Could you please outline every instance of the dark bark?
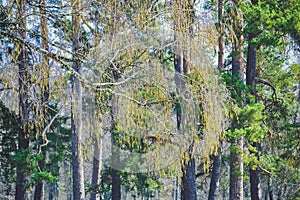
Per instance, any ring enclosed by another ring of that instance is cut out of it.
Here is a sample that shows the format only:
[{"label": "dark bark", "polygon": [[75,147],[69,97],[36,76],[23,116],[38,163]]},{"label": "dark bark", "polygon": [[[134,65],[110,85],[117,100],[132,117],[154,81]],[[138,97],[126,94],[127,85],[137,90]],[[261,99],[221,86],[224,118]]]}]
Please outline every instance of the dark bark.
[{"label": "dark bark", "polygon": [[255,34],[254,33],[250,33],[248,39],[248,53],[247,58],[246,75],[246,84],[250,86],[251,86],[251,92],[254,96],[256,92],[255,85],[256,87],[255,77],[256,79],[256,48],[255,46],[251,44],[252,40],[255,36]]},{"label": "dark bark", "polygon": [[221,174],[221,160],[222,162],[221,156],[222,158],[221,150],[222,146],[222,142],[220,142],[218,149],[218,153],[214,158],[213,163],[213,167],[211,180],[210,184],[208,200],[216,200],[217,198],[219,187],[219,182]]},{"label": "dark bark", "polygon": [[44,184],[45,183],[41,182],[40,183],[39,182],[35,188],[34,196],[34,200],[39,200],[44,199]]},{"label": "dark bark", "polygon": [[112,200],[120,200],[121,198],[121,179],[119,171],[115,169],[112,169]]},{"label": "dark bark", "polygon": [[248,170],[250,171],[250,182],[251,196],[251,200],[261,200],[262,198],[261,190],[260,183],[261,185],[260,176],[260,172],[258,167],[255,168],[257,169],[251,170],[253,169]]},{"label": "dark bark", "polygon": [[[256,95],[256,80],[255,82],[256,76],[256,60],[257,62],[256,55],[256,47],[251,43],[253,39],[253,38],[257,37],[254,30],[253,32],[249,33],[248,42],[248,53],[247,57],[246,78],[246,84],[251,88],[250,92],[252,95]],[[250,181],[251,199],[254,200],[258,200],[262,199],[262,193],[260,183],[261,185],[260,176],[260,170],[257,166],[255,169],[251,169],[249,170],[250,176]],[[256,142],[252,144],[252,146],[259,150],[260,144]],[[256,156],[259,161],[259,154],[255,153]]]},{"label": "dark bark", "polygon": [[[85,197],[84,184],[83,161],[82,151],[81,147],[82,137],[82,86],[80,81],[77,77],[73,76],[72,85],[72,100],[71,104],[72,108],[71,109],[72,113],[71,114],[72,136],[72,170],[73,176],[72,174],[73,180],[73,199],[78,200],[83,200]],[[81,1],[79,0],[72,0],[72,26],[73,32],[72,39],[72,50],[75,54],[80,52],[82,36],[81,31],[81,24],[79,15],[80,11]],[[74,71],[80,73],[81,63],[78,61],[73,62],[73,67]]]},{"label": "dark bark", "polygon": [[[21,125],[18,140],[18,151],[26,150],[29,146],[29,133],[28,129],[29,111],[28,85],[29,83],[27,63],[28,63],[27,51],[24,44],[20,44],[20,53],[18,57],[18,64],[19,86],[18,90],[19,96],[19,111],[20,123]],[[15,200],[21,200],[25,199],[26,189],[27,176],[26,169],[26,163],[17,162],[17,176],[16,187]],[[26,0],[18,0],[17,3],[17,15],[19,19],[19,25],[21,30],[26,29],[26,19],[25,15],[26,7]],[[26,32],[20,30],[19,35],[22,39],[26,40]]]},{"label": "dark bark", "polygon": [[218,0],[218,14],[219,32],[218,45],[219,49],[218,56],[218,69],[219,73],[223,72],[224,68],[224,51],[225,45],[224,30],[223,21],[222,23],[224,8],[224,4],[223,0]]},{"label": "dark bark", "polygon": [[[182,167],[183,174],[182,178],[181,193],[181,200],[195,200],[197,199],[196,186],[196,182],[195,184],[196,179],[195,174],[195,160],[191,154],[192,153],[189,153],[189,159]],[[192,152],[194,150],[190,149],[189,152]]]}]

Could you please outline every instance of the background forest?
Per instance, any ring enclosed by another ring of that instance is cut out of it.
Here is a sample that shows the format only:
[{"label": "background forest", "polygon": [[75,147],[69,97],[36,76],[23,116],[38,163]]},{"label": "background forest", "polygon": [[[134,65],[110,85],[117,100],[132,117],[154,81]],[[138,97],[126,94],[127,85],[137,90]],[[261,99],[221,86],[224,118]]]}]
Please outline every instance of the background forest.
[{"label": "background forest", "polygon": [[33,200],[47,199],[51,200],[60,199],[89,200],[104,199],[162,199],[185,200],[208,199],[253,200],[300,199],[300,19],[300,1],[293,0],[86,0],[0,0],[0,199]]}]

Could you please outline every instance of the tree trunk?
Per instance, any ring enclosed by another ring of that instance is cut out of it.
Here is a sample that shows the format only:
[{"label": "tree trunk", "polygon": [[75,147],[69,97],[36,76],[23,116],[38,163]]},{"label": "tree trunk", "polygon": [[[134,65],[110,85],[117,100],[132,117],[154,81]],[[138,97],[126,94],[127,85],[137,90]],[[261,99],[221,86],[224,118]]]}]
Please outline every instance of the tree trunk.
[{"label": "tree trunk", "polygon": [[35,187],[34,198],[34,200],[40,200],[44,199],[44,184],[45,183],[41,182]]},{"label": "tree trunk", "polygon": [[[251,87],[250,91],[252,95],[256,95],[256,84],[255,80],[256,76],[256,47],[251,44],[253,38],[256,36],[255,33],[249,33],[248,44],[247,69],[246,67],[246,84]],[[249,171],[250,175],[250,179],[251,199],[254,200],[260,200],[262,197],[262,193],[260,185],[261,181],[260,180],[260,170],[257,166],[255,170],[251,169]],[[260,148],[260,143],[255,142],[251,145],[259,150]],[[260,158],[259,157],[258,153],[255,153],[257,158],[258,159]]]},{"label": "tree trunk", "polygon": [[[42,58],[42,64],[40,69],[40,73],[42,77],[40,88],[41,88],[41,103],[42,105],[41,116],[43,116],[40,123],[41,123],[41,128],[42,126],[41,132],[45,125],[45,119],[47,119],[47,103],[49,100],[49,61],[47,57],[48,56],[43,55]],[[45,10],[46,2],[47,1],[43,0],[41,2],[40,12],[41,14],[40,18],[41,26],[40,28],[41,34],[43,38],[41,38],[41,46],[44,50],[49,51],[49,46],[47,41],[48,39],[48,30],[47,19]],[[40,200],[44,199],[44,182],[40,182],[35,188],[34,196],[34,200]],[[38,160],[40,168],[43,169],[45,165],[45,160]],[[42,140],[44,143],[45,136],[40,135],[41,138],[42,136]],[[42,152],[41,151],[44,155],[47,153]]]},{"label": "tree trunk", "polygon": [[[72,110],[71,118],[72,132],[72,156],[73,190],[73,200],[83,200],[85,197],[84,184],[83,161],[81,142],[82,142],[82,86],[80,81],[77,77],[73,75],[72,86],[72,100],[71,104]],[[72,50],[75,54],[80,52],[82,36],[81,29],[80,14],[81,0],[72,0],[72,26],[73,32]],[[76,72],[80,73],[81,64],[78,60],[73,63],[73,68]]]},{"label": "tree trunk", "polygon": [[230,154],[230,184],[229,199],[232,200],[242,200],[243,198],[243,166],[242,155],[239,155],[241,154],[235,151],[237,149],[239,150],[237,151],[243,150],[243,139],[239,139],[231,142],[231,148],[232,146],[235,150],[231,151]]},{"label": "tree trunk", "polygon": [[[19,86],[18,90],[19,96],[19,109],[20,123],[21,125],[18,140],[18,151],[26,150],[29,146],[29,137],[28,124],[29,116],[28,87],[29,81],[27,65],[28,61],[27,52],[26,48],[24,44],[19,44],[20,52],[18,59],[18,64]],[[17,162],[17,174],[16,187],[15,200],[25,200],[26,189],[27,175],[26,170],[25,163]],[[20,30],[18,35],[26,42],[26,31],[22,31],[26,29],[26,13],[26,0],[17,0],[17,10],[18,8],[17,14],[20,21],[18,22]]]},{"label": "tree trunk", "polygon": [[[90,196],[90,200],[96,200],[100,198],[100,195],[98,189],[100,186],[100,177],[102,166],[102,139],[101,130],[97,132],[98,127],[93,126],[94,128],[94,143],[93,164],[92,179],[91,183],[93,190]],[[97,46],[99,39],[99,31],[98,27],[99,19],[99,12],[97,9],[95,12],[95,25],[94,42],[94,46]],[[98,111],[96,111],[95,115],[97,116],[102,115],[102,113],[98,113]],[[95,97],[95,102],[97,102],[97,100]],[[97,118],[93,119],[97,121]],[[96,133],[100,131],[100,134]],[[94,126],[95,124],[97,122],[94,122]]]},{"label": "tree trunk", "polygon": [[[111,170],[112,176],[112,200],[120,200],[121,198],[121,179],[119,170],[114,168],[115,167],[120,163],[120,151],[112,134],[111,142],[112,144],[111,151],[112,149],[112,166]],[[117,104],[118,106],[117,98],[114,94],[112,99],[111,114],[112,122],[111,131],[112,129],[111,133],[116,129],[116,125],[115,116],[117,113]]]},{"label": "tree trunk", "polygon": [[101,145],[102,147],[101,140],[102,142],[101,137],[95,136],[94,147],[93,163],[92,180],[91,184],[93,189],[93,190],[91,193],[90,200],[95,200],[99,199],[99,194],[97,190],[97,188],[99,188],[100,179],[101,165],[102,167],[101,158]]},{"label": "tree trunk", "polygon": [[[231,146],[232,148],[230,154],[230,181],[229,200],[243,200],[243,163],[242,159],[243,147],[243,137],[240,138],[236,138],[231,141]],[[242,32],[243,25],[243,17],[242,13],[237,4],[241,2],[241,0],[233,0],[234,3],[237,9],[237,11],[233,24],[234,28],[235,38],[233,42],[232,63],[232,75],[238,77],[240,81],[244,81],[244,65],[243,44],[244,40]]]},{"label": "tree trunk", "polygon": [[[187,155],[188,153],[189,160],[185,162],[184,163],[182,167],[182,172],[183,174],[181,180],[182,178],[181,193],[181,199],[184,200],[195,200],[197,199],[196,190],[196,184],[195,179],[196,181],[195,172],[195,160],[193,157],[193,144],[191,144],[191,146],[188,150]],[[183,75],[186,67],[184,67],[184,60],[183,51],[180,51],[182,55],[175,55],[174,63],[175,67],[176,74],[175,77],[175,81],[177,89],[177,93],[179,94],[183,94],[185,81],[184,80]],[[184,119],[184,115],[179,111],[180,109],[176,110],[177,126],[178,131],[183,131],[182,122],[183,124]],[[185,105],[180,105],[181,107]]]},{"label": "tree trunk", "polygon": [[[189,159],[182,167],[183,174],[182,179],[182,185],[181,196],[181,200],[195,200],[197,199],[196,186],[195,179],[196,181],[195,172],[195,160],[193,157],[191,153],[189,153]],[[189,150],[189,152],[193,152],[193,150]],[[191,146],[190,148],[192,148]]]},{"label": "tree trunk", "polygon": [[222,142],[221,140],[218,149],[218,154],[214,157],[213,164],[212,176],[211,179],[209,193],[208,200],[216,200],[217,198],[219,187],[219,182],[221,174],[221,156],[222,158],[221,150],[222,146]]},{"label": "tree trunk", "polygon": [[[192,35],[192,30],[193,6],[194,2],[190,0],[186,0],[182,1],[175,0],[173,5],[175,10],[178,10],[174,14],[174,19],[175,39],[176,45],[174,59],[175,77],[176,91],[178,96],[184,95],[185,87],[185,80],[184,75],[190,72],[188,61],[188,50],[181,48],[184,46],[183,43],[191,39]],[[182,200],[196,200],[197,198],[196,186],[195,165],[195,160],[193,156],[193,144],[190,144],[190,146],[186,153],[188,154],[188,160],[183,163],[182,172],[181,197]],[[177,126],[177,130],[183,134],[184,134],[185,119],[184,118],[185,113],[180,109],[176,109]],[[184,104],[179,107],[183,108]]]},{"label": "tree trunk", "polygon": [[224,69],[224,51],[225,45],[224,30],[223,21],[222,23],[224,8],[224,4],[223,0],[218,0],[218,16],[219,30],[220,28],[219,32],[218,45],[219,49],[218,56],[218,69],[219,73],[222,73]]},{"label": "tree trunk", "polygon": [[[222,146],[222,138],[220,138],[220,140],[217,155],[214,157],[212,175],[210,184],[208,200],[213,200],[217,199],[218,192],[219,188],[219,182],[221,174],[221,166],[222,150],[221,152]],[[219,73],[222,73],[224,69],[224,52],[225,42],[222,18],[223,18],[224,3],[223,0],[218,0],[218,20],[220,31],[219,29],[218,47],[219,45],[218,60],[218,69]]]}]

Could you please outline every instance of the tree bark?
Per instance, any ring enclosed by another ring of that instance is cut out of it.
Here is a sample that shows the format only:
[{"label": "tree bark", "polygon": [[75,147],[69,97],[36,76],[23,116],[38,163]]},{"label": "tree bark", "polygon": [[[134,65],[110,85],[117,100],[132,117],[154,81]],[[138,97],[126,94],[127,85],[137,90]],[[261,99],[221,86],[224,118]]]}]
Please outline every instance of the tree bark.
[{"label": "tree bark", "polygon": [[44,199],[44,184],[45,183],[41,182],[40,183],[39,182],[35,188],[34,196],[34,200],[40,200]]},{"label": "tree bark", "polygon": [[[246,84],[251,87],[250,93],[253,95],[256,95],[256,84],[255,80],[256,76],[256,48],[255,46],[251,44],[253,38],[257,37],[256,36],[254,32],[250,33],[249,32],[248,43],[248,54],[247,58],[246,79]],[[260,176],[260,170],[257,166],[255,169],[249,169],[250,177],[250,181],[251,199],[254,200],[258,200],[262,199],[262,193],[260,183],[261,185]],[[260,143],[256,142],[251,145],[259,150],[260,148]],[[255,153],[257,158],[258,159],[260,158],[259,157],[258,153]]]},{"label": "tree bark", "polygon": [[[222,150],[221,152],[222,146],[222,140],[220,137],[220,140],[217,154],[214,158],[213,163],[213,167],[211,180],[210,184],[208,200],[213,200],[217,199],[218,192],[219,188],[219,184],[221,173],[221,166]],[[218,0],[218,13],[219,33],[218,44],[219,48],[218,57],[218,69],[219,73],[222,73],[224,69],[224,52],[225,42],[223,26],[222,21],[223,16],[224,4],[223,0]]]},{"label": "tree bark", "polygon": [[[235,151],[231,151],[230,154],[230,184],[229,199],[232,200],[242,200],[243,198],[243,166],[242,155]],[[233,147],[236,149],[243,150],[243,139],[238,139],[236,140],[231,142],[231,147]]]},{"label": "tree bark", "polygon": [[[191,146],[188,150],[187,155],[188,153],[189,160],[185,162],[184,163],[182,167],[182,172],[183,174],[181,178],[182,179],[181,192],[181,199],[184,200],[197,200],[196,185],[195,179],[196,181],[195,172],[195,160],[193,156],[193,144],[191,144]],[[188,67],[183,65],[187,64],[188,63],[184,62],[184,57],[183,50],[179,50],[179,55],[175,55],[174,63],[175,67],[175,82],[178,95],[182,95],[184,91],[184,87],[185,82],[184,77],[183,78],[185,72]],[[179,108],[177,111],[176,109],[177,126],[177,130],[179,131],[183,131],[183,128],[184,116],[181,112]],[[185,105],[180,105],[181,107]]]},{"label": "tree bark", "polygon": [[[193,151],[192,149],[189,149],[189,159],[182,167],[183,174],[182,179],[181,198],[181,200],[195,200],[197,199],[196,186],[195,167],[195,160],[193,156],[190,152],[194,152]],[[192,148],[194,147],[189,147]]]},{"label": "tree bark", "polygon": [[[243,200],[243,163],[242,159],[243,147],[243,137],[240,138],[236,138],[231,141],[231,146],[232,148],[230,154],[230,183],[229,196],[230,200]],[[241,11],[238,5],[242,0],[233,0],[234,3],[237,10],[236,15],[233,20],[233,24],[234,28],[235,38],[233,42],[232,63],[232,75],[238,77],[240,81],[244,81],[244,65],[243,44],[244,40],[242,32],[243,24],[244,26],[243,20],[243,16]]]},{"label": "tree bark", "polygon": [[[96,129],[98,128],[94,127],[94,143],[93,164],[92,179],[91,183],[93,190],[91,193],[90,198],[90,200],[96,200],[100,198],[100,194],[99,194],[97,189],[100,187],[100,177],[102,166],[102,137],[101,132],[100,130],[100,134],[98,134]],[[99,31],[98,27],[99,19],[99,12],[97,9],[95,12],[95,26],[94,41],[94,45],[95,47],[98,43],[99,37]],[[95,115],[97,116],[102,115],[102,113],[98,113],[98,111],[96,111]],[[97,102],[97,100],[95,97],[95,102]],[[97,120],[96,117],[95,120]]]},{"label": "tree bark", "polygon": [[102,147],[101,140],[102,142],[101,137],[95,136],[94,147],[93,167],[92,176],[92,180],[91,184],[93,188],[93,192],[92,190],[90,197],[90,200],[95,200],[99,199],[99,195],[96,189],[99,187],[100,179],[101,165],[102,167],[101,156],[101,145]]},{"label": "tree bark", "polygon": [[[18,140],[18,151],[26,150],[29,146],[29,133],[28,128],[29,112],[28,91],[29,81],[27,64],[28,62],[27,50],[24,44],[19,44],[20,52],[18,59],[18,73],[19,77],[18,80],[19,86],[18,90],[19,96],[19,109],[20,123],[21,125]],[[17,162],[17,174],[16,187],[15,200],[25,200],[26,188],[27,177],[26,168],[24,165],[25,163]],[[17,0],[17,14],[19,22],[20,31],[19,32],[19,36],[24,40],[26,40],[26,31],[22,31],[26,29],[26,13],[26,0]]]},{"label": "tree bark", "polygon": [[[42,57],[42,64],[40,68],[41,80],[41,86],[40,84],[41,92],[41,102],[42,106],[41,115],[43,116],[41,120],[41,125],[42,127],[41,132],[45,125],[45,121],[47,114],[47,103],[49,100],[49,59],[44,54]],[[48,30],[47,19],[45,10],[46,2],[45,0],[42,0],[40,4],[41,4],[40,11],[41,14],[40,19],[41,24],[40,28],[41,34],[43,38],[41,38],[41,47],[47,51],[49,51],[49,46],[47,41],[48,39]],[[34,200],[40,200],[44,199],[44,182],[39,182],[35,188],[34,196]],[[45,165],[45,161],[44,159],[39,161],[39,167],[43,169]],[[41,138],[44,143],[44,136],[40,135]],[[44,155],[47,153],[42,152],[41,151]]]},{"label": "tree bark", "polygon": [[[82,122],[82,86],[80,81],[77,77],[73,76],[72,79],[72,96],[71,109],[72,115],[71,113],[72,136],[72,156],[73,190],[73,200],[81,200],[85,199],[84,182],[83,162],[82,149]],[[72,50],[74,54],[80,53],[82,38],[81,28],[80,15],[81,0],[72,0],[72,26],[73,32],[72,39]],[[73,63],[73,69],[80,74],[81,64],[78,60]]]},{"label": "tree bark", "polygon": [[218,56],[218,69],[219,73],[222,73],[224,69],[224,53],[225,43],[224,32],[224,28],[222,20],[223,20],[224,4],[223,0],[218,0],[218,14],[219,32],[218,45],[219,49]]},{"label": "tree bark", "polygon": [[209,193],[208,200],[216,200],[217,198],[219,187],[219,182],[221,174],[221,163],[222,159],[220,158],[222,157],[221,150],[222,146],[222,142],[221,140],[218,149],[218,154],[214,157],[213,164],[212,176],[211,179]]},{"label": "tree bark", "polygon": [[[190,73],[190,67],[188,63],[188,58],[189,50],[182,48],[184,47],[183,43],[191,39],[192,35],[192,29],[191,25],[193,19],[194,1],[188,0],[182,1],[175,1],[174,4],[176,10],[179,10],[174,15],[175,38],[176,46],[174,59],[175,77],[176,90],[178,96],[184,95],[186,81],[185,80],[184,75]],[[196,200],[197,198],[196,186],[195,165],[195,160],[193,156],[193,144],[190,144],[190,146],[186,153],[188,154],[188,160],[183,163],[182,172],[181,197],[182,200]],[[177,130],[183,134],[184,134],[185,119],[184,114],[181,109],[176,110],[177,126]],[[183,108],[184,104],[179,107]]]},{"label": "tree bark", "polygon": [[[112,134],[112,150],[112,166],[111,170],[112,176],[112,200],[120,200],[121,198],[121,179],[119,170],[114,168],[115,167],[120,163],[120,153],[118,148],[118,144],[116,144],[116,142]],[[117,113],[117,98],[114,94],[112,100],[111,117],[112,119],[111,132],[116,129],[116,124],[115,117]]]}]

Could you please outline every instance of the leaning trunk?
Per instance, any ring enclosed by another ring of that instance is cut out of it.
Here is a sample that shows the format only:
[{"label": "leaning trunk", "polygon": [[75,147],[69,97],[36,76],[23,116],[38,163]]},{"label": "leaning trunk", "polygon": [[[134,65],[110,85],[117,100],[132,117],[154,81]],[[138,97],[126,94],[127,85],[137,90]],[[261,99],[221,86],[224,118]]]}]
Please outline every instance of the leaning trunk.
[{"label": "leaning trunk", "polygon": [[[73,75],[72,84],[72,100],[71,104],[72,110],[71,118],[72,132],[72,155],[73,189],[73,199],[78,200],[82,200],[85,198],[84,183],[83,162],[83,158],[81,146],[82,138],[82,86],[79,78]],[[80,12],[81,0],[72,0],[72,25],[73,33],[72,50],[74,54],[80,53],[82,36],[81,33]],[[73,62],[73,70],[80,74],[81,62],[77,60]]]},{"label": "leaning trunk", "polygon": [[[18,151],[20,152],[28,149],[29,145],[29,137],[28,124],[29,116],[28,87],[29,81],[27,64],[28,62],[27,52],[26,48],[24,44],[19,44],[20,49],[20,53],[18,57],[18,64],[19,86],[18,90],[19,96],[19,109],[20,123],[21,125],[18,140]],[[17,173],[16,188],[15,199],[20,200],[25,200],[26,188],[27,177],[26,168],[26,163],[18,162],[17,165]],[[20,27],[19,35],[22,39],[22,40],[26,41],[26,31],[22,31],[26,29],[26,14],[25,15],[26,9],[26,0],[18,0],[17,3],[17,7],[18,9],[17,14],[20,20],[19,23],[19,29]]]}]

